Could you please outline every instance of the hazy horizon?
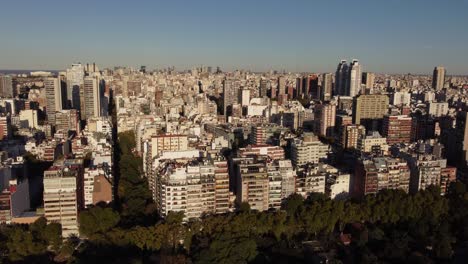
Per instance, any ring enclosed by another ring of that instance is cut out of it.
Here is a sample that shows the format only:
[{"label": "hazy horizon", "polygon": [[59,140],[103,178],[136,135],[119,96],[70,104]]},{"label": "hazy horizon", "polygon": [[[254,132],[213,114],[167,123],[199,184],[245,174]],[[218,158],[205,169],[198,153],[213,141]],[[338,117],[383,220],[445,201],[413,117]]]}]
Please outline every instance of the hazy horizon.
[{"label": "hazy horizon", "polygon": [[42,1],[6,1],[0,11],[0,32],[3,36],[0,51],[0,69],[30,70],[41,69],[64,69],[76,61],[96,62],[101,68],[117,65],[146,66],[151,69],[174,66],[178,69],[188,69],[200,65],[218,66],[227,71],[243,69],[259,72],[273,70],[292,72],[334,72],[340,59],[360,59],[364,71],[384,73],[401,73],[430,74],[436,65],[446,66],[448,75],[468,75],[468,52],[466,46],[468,42],[468,18],[464,13],[468,8],[468,0],[450,1],[376,1],[366,0],[349,2],[335,0],[316,3],[304,0],[286,1],[233,1],[225,2],[211,0],[197,1],[98,1],[85,0],[78,3],[47,0]]}]

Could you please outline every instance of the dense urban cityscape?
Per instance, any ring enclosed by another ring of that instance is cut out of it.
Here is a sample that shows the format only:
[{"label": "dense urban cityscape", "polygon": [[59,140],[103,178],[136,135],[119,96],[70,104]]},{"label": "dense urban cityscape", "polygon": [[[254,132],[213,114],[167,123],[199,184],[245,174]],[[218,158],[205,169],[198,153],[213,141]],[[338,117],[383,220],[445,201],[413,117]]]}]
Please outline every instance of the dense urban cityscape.
[{"label": "dense urban cityscape", "polygon": [[[137,69],[122,67],[100,69],[96,63],[73,63],[64,71],[1,74],[0,79],[0,104],[1,168],[0,221],[8,226],[2,226],[2,256],[10,261],[19,261],[40,256],[60,262],[92,256],[91,252],[110,243],[142,252],[167,263],[183,263],[193,256],[195,261],[233,263],[256,260],[261,262],[273,256],[289,261],[330,260],[369,262],[379,259],[395,261],[412,258],[416,261],[453,259],[456,249],[465,250],[468,231],[467,213],[468,149],[467,95],[468,77],[449,75],[444,67],[436,66],[432,75],[392,75],[363,72],[363,62],[340,60],[335,73],[291,73],[272,71],[264,74],[245,71],[224,72],[219,68],[200,66],[187,71],[178,71],[172,68],[148,71],[144,65]],[[390,225],[424,226],[425,230],[416,230],[406,248],[397,250],[393,244],[365,253],[361,249],[367,240],[379,240],[379,236],[391,235],[388,243],[398,243],[410,234],[382,234]],[[441,227],[439,222],[446,217],[457,222],[456,226]],[[257,232],[264,236],[262,244],[251,237]],[[451,233],[443,234],[441,228],[457,228]],[[237,250],[223,252],[236,243]],[[459,216],[448,215],[449,210],[456,210]]]},{"label": "dense urban cityscape", "polygon": [[315,1],[245,0],[97,1],[20,0],[0,3],[0,264],[90,264],[194,264],[306,264],[400,264],[468,263],[468,15],[468,0],[446,1],[424,0],[399,1],[345,0]]}]

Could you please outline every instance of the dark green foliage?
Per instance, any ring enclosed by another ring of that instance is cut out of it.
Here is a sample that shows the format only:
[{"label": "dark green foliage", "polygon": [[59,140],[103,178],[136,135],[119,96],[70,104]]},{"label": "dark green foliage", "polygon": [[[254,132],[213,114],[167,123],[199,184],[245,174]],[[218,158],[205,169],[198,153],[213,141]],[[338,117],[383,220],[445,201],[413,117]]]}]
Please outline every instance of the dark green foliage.
[{"label": "dark green foliage", "polygon": [[128,226],[136,224],[143,224],[154,219],[158,219],[152,214],[153,212],[147,207],[151,205],[151,194],[148,187],[147,180],[142,176],[143,174],[142,166],[143,162],[141,158],[134,154],[132,150],[136,147],[134,132],[124,132],[118,134],[118,146],[120,150],[118,154],[118,167],[120,167],[117,194],[121,208],[121,212],[123,220],[123,224]]},{"label": "dark green foliage", "polygon": [[55,223],[47,224],[45,218],[39,218],[37,221],[29,226],[15,225],[1,227],[0,243],[1,245],[0,249],[10,261],[19,261],[34,258],[41,258],[49,253],[57,252],[60,248],[62,244],[61,230],[61,226]]},{"label": "dark green foliage", "polygon": [[[450,263],[454,258],[463,259],[468,249],[466,243],[468,236],[468,197],[466,186],[460,183],[453,184],[447,197],[440,196],[438,188],[430,188],[412,195],[396,190],[385,190],[375,195],[369,195],[358,201],[343,201],[331,200],[320,194],[313,194],[305,200],[299,195],[293,194],[283,203],[282,210],[262,212],[251,210],[247,204],[241,204],[239,211],[220,215],[208,215],[198,220],[183,221],[184,215],[180,212],[170,212],[165,219],[151,224],[140,220],[139,216],[152,211],[148,198],[138,193],[139,188],[145,188],[141,183],[138,160],[128,157],[123,171],[136,174],[127,176],[121,195],[123,206],[121,213],[109,208],[95,207],[81,213],[79,217],[81,234],[88,238],[82,243],[62,242],[59,225],[46,223],[45,219],[40,219],[31,226],[0,226],[0,253],[10,261],[25,261],[53,256],[60,261],[66,260],[78,263],[183,263],[190,261],[197,263],[312,263],[324,258],[324,254],[335,263]],[[350,234],[351,244],[344,246],[340,240],[341,233]],[[310,244],[320,244],[319,254],[310,249]],[[132,143],[124,143],[131,149]]]},{"label": "dark green foliage", "polygon": [[109,208],[94,207],[86,211],[81,212],[79,216],[80,230],[80,234],[87,237],[92,237],[96,235],[102,235],[114,227],[119,223],[120,219],[120,215],[116,212]]}]

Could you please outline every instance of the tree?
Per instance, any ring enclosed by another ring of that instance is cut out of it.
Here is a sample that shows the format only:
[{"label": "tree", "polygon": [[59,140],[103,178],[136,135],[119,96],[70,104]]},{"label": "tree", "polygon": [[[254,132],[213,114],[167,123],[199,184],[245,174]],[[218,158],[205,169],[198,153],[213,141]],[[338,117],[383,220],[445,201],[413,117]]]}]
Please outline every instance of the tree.
[{"label": "tree", "polygon": [[101,234],[103,235],[118,224],[120,220],[120,217],[118,213],[109,208],[93,207],[86,211],[81,212],[79,216],[79,223],[80,233],[85,236],[92,237],[97,234]]}]

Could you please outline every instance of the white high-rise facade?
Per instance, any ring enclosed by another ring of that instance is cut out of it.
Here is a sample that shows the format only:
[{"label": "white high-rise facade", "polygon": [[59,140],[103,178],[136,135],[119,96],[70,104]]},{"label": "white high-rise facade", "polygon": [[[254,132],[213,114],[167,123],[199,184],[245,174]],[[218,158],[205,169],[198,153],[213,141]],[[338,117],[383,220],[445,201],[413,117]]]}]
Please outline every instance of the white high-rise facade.
[{"label": "white high-rise facade", "polygon": [[362,78],[362,74],[361,65],[360,65],[358,60],[353,60],[351,64],[350,63],[349,80],[349,84],[348,82],[349,87],[348,90],[347,95],[353,97],[359,94],[359,93],[361,89]]},{"label": "white high-rise facade", "polygon": [[60,168],[52,168],[44,172],[44,212],[48,222],[53,222],[60,223],[62,227],[62,236],[67,237],[73,234],[78,234],[78,213],[77,190],[77,180],[76,175],[68,173]]}]

